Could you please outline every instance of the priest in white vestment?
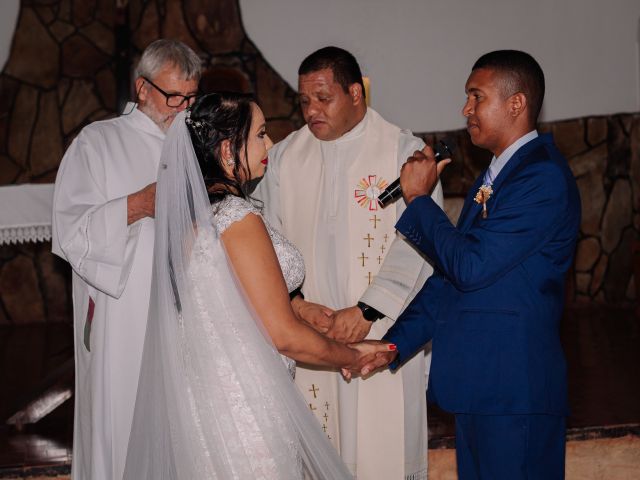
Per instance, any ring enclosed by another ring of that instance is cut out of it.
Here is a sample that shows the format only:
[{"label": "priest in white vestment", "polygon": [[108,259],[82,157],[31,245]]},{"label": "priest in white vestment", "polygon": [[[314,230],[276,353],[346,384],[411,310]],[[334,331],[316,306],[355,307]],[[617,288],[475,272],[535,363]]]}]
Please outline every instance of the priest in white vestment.
[{"label": "priest in white vestment", "polygon": [[73,270],[74,333],[76,375],[72,478],[78,480],[122,480],[136,396],[150,295],[154,235],[155,185],[161,150],[166,131],[176,115],[191,103],[197,90],[201,69],[199,57],[187,45],[171,40],[157,40],[144,51],[136,72],[136,89],[139,105],[128,104],[122,117],[93,123],[83,129],[70,146],[61,162],[55,185],[53,216],[53,252],[69,262]]},{"label": "priest in white vestment", "polygon": [[[433,271],[426,259],[395,233],[394,226],[405,206],[402,200],[383,210],[375,200],[382,189],[398,177],[401,166],[410,155],[424,146],[422,140],[388,122],[366,105],[360,68],[351,54],[339,48],[327,47],[308,56],[299,69],[299,97],[306,125],[270,149],[268,171],[254,194],[264,202],[265,213],[270,223],[281,230],[303,253],[307,271],[301,296],[294,298],[292,304],[302,317],[330,336],[349,342],[369,338],[380,339]],[[297,367],[296,380],[311,409],[351,470],[361,480],[396,479],[424,479],[427,475],[426,371],[428,357],[420,353],[396,373],[384,372],[347,382],[337,373]],[[321,309],[307,302],[316,302],[337,311],[330,317],[325,316]],[[432,195],[442,205],[442,190],[439,184]]]}]

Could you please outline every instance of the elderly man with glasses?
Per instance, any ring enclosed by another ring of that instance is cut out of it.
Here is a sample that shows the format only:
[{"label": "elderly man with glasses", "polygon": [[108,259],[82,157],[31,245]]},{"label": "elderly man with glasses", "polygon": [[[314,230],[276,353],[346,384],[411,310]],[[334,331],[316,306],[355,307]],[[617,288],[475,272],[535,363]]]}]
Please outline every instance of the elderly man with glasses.
[{"label": "elderly man with glasses", "polygon": [[[166,132],[174,119],[175,115],[190,105],[198,95],[194,92],[186,95],[178,92],[185,90],[190,90],[197,87],[197,81],[194,85],[194,80],[180,79],[179,76],[181,72],[171,65],[167,65],[160,70],[155,76],[156,82],[169,85],[174,88],[178,88],[178,91],[166,91],[151,80],[147,76],[140,74],[136,81],[136,89],[138,93],[139,108],[157,124],[160,129]],[[164,98],[164,106],[162,99],[156,98],[158,94],[154,95],[153,89]],[[152,89],[148,88],[147,85],[151,85]],[[171,78],[177,75],[179,78]]]},{"label": "elderly man with glasses", "polygon": [[117,118],[93,123],[84,128],[70,146],[61,162],[55,186],[53,217],[53,252],[70,262],[73,272],[73,287],[76,377],[72,479],[122,479],[135,401],[146,326],[150,291],[154,234],[155,184],[162,146],[166,132],[177,114],[189,106],[195,98],[201,71],[201,60],[190,48],[178,41],[158,40],[146,48],[137,67],[135,84],[138,104],[128,106],[125,114]]}]

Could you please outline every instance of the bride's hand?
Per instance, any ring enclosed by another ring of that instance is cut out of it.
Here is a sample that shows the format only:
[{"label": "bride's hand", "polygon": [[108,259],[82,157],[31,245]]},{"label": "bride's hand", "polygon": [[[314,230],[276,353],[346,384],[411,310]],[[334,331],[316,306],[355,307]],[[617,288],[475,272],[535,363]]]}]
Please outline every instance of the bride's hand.
[{"label": "bride's hand", "polygon": [[342,369],[342,374],[345,379],[349,380],[355,373],[364,376],[377,369],[385,367],[395,359],[397,355],[396,347],[393,343],[371,340],[367,340],[362,342],[350,344],[349,347],[358,351],[358,357],[354,365]]},{"label": "bride's hand", "polygon": [[372,326],[372,322],[365,319],[360,308],[356,306],[352,306],[344,309],[338,310],[332,315],[333,323],[332,327],[327,334],[328,337],[340,342],[349,344],[361,341],[367,336]]},{"label": "bride's hand", "polygon": [[318,332],[325,334],[332,328],[334,321],[332,314],[335,312],[331,309],[322,305],[306,301],[299,296],[296,296],[292,301],[292,306],[294,311],[298,317]]}]

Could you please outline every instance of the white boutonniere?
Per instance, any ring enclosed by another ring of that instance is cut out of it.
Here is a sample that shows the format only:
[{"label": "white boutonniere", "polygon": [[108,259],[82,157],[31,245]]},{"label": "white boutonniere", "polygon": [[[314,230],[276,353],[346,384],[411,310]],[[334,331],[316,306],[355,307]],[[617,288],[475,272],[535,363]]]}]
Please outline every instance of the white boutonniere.
[{"label": "white boutonniere", "polygon": [[486,205],[487,202],[490,198],[493,192],[491,185],[487,185],[485,184],[480,187],[474,199],[476,203],[481,204],[483,209],[482,212],[482,218],[486,219],[488,215]]}]

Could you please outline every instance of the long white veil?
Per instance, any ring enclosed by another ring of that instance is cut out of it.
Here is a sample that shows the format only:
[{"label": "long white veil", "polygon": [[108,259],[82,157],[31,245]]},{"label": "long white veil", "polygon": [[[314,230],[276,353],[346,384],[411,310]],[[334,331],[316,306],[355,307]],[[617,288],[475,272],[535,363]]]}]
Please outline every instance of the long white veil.
[{"label": "long white veil", "polygon": [[156,193],[156,228],[151,302],[132,430],[130,438],[124,478],[133,480],[152,479],[293,479],[306,477],[316,479],[345,479],[351,476],[309,410],[262,325],[248,304],[229,265],[224,249],[212,222],[212,211],[185,122],[185,113],[176,117],[167,135],[162,154]]}]

